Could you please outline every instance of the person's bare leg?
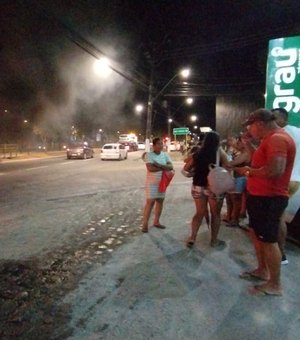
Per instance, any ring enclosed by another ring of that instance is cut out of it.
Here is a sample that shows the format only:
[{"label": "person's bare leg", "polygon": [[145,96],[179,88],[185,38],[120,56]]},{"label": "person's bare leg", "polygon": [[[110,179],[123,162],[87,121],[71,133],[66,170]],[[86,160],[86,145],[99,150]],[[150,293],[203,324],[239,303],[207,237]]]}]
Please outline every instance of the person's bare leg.
[{"label": "person's bare leg", "polygon": [[241,205],[240,217],[243,218],[245,218],[247,214],[246,213],[246,193],[245,190],[242,194]]},{"label": "person's bare leg", "polygon": [[250,236],[252,240],[255,249],[256,257],[258,265],[256,269],[249,271],[252,274],[262,279],[267,280],[269,279],[270,274],[266,263],[264,254],[263,249],[263,242],[257,239],[257,238],[253,229],[250,229]]},{"label": "person's bare leg", "polygon": [[195,241],[197,236],[198,231],[202,222],[202,220],[207,210],[207,200],[204,198],[200,198],[198,199],[194,199],[195,204],[196,208],[196,212],[193,217],[192,219],[191,226],[191,235],[189,240],[191,241]]},{"label": "person's bare leg", "polygon": [[147,199],[144,207],[143,218],[143,224],[142,229],[144,230],[148,230],[148,226],[149,220],[153,206],[155,202],[155,200],[151,199]]},{"label": "person's bare leg", "polygon": [[162,212],[163,206],[163,204],[164,200],[162,199],[156,199],[155,202],[154,213],[155,211],[154,221],[153,225],[158,225],[160,224],[159,220],[160,222],[160,217]]},{"label": "person's bare leg", "polygon": [[225,196],[226,206],[226,216],[225,218],[227,223],[230,223],[231,222],[232,214],[233,205],[231,197],[231,194],[227,193]]},{"label": "person's bare leg", "polygon": [[239,220],[241,211],[242,201],[242,194],[236,193],[234,194],[232,194],[233,205],[232,216],[231,223],[239,225]]},{"label": "person's bare leg", "polygon": [[221,221],[221,210],[223,202],[223,200],[220,200],[209,198],[209,203],[211,214],[211,244],[216,244],[217,241],[218,243],[218,235],[220,227]]},{"label": "person's bare leg", "polygon": [[266,293],[278,295],[282,293],[282,289],[280,281],[281,258],[281,253],[279,248],[278,243],[263,243],[262,247],[265,261],[270,274],[269,280],[265,283],[259,286],[256,286],[256,288]]},{"label": "person's bare leg", "polygon": [[278,240],[278,245],[280,249],[282,257],[284,254],[285,256],[285,247],[287,231],[287,226],[285,220],[285,213],[283,213],[282,217],[281,217],[279,225]]}]

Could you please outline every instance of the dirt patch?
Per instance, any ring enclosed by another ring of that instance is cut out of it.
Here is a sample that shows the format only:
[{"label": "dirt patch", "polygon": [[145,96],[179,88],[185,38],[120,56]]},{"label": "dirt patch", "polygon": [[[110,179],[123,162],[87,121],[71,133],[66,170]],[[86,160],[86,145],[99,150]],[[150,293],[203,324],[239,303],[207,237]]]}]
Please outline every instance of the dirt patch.
[{"label": "dirt patch", "polygon": [[82,229],[79,235],[74,236],[63,249],[56,249],[39,258],[32,258],[21,261],[0,261],[0,339],[9,339],[19,337],[23,339],[64,339],[72,334],[72,330],[67,326],[71,311],[69,305],[60,303],[66,294],[77,287],[78,282],[91,268],[95,263],[105,264],[114,250],[125,242],[129,242],[133,235],[139,234],[140,212],[127,214],[120,211],[102,219],[95,219]]}]

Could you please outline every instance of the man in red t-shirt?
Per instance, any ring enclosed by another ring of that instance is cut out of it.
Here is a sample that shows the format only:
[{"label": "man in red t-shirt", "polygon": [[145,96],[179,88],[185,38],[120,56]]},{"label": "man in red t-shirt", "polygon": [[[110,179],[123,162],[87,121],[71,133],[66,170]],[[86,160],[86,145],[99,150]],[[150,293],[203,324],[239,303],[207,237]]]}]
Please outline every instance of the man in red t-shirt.
[{"label": "man in red t-shirt", "polygon": [[252,154],[251,168],[247,166],[234,169],[239,173],[248,177],[247,189],[248,193],[247,202],[247,208],[249,216],[249,224],[253,231],[251,232],[256,252],[258,267],[254,270],[242,273],[240,277],[244,279],[255,279],[265,281],[262,285],[254,285],[252,293],[268,295],[282,295],[282,290],[280,279],[281,253],[278,244],[278,232],[280,219],[288,203],[288,188],[295,156],[295,144],[292,138],[281,128],[276,124],[274,114],[266,109],[258,109],[252,113],[243,125],[247,127],[251,137],[262,140],[259,146]]}]

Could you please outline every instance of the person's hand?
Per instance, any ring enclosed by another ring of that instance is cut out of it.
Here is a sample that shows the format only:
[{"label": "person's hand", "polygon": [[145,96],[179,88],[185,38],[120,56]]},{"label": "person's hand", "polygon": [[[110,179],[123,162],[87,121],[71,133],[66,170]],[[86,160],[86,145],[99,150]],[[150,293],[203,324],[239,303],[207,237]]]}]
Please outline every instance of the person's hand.
[{"label": "person's hand", "polygon": [[155,163],[153,163],[156,167],[160,168],[163,166],[161,164],[155,161],[153,162]]},{"label": "person's hand", "polygon": [[250,170],[249,166],[245,166],[241,167],[234,167],[234,171],[238,173],[239,175],[244,176],[245,176],[245,173]]}]

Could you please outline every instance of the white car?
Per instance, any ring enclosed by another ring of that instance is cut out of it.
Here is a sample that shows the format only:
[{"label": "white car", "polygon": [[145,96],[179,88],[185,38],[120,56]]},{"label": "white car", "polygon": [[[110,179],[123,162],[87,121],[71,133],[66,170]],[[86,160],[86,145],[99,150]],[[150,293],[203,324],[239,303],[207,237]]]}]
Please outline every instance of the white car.
[{"label": "white car", "polygon": [[100,153],[101,160],[106,160],[113,159],[118,160],[127,159],[128,150],[126,149],[125,145],[118,143],[108,143],[103,146],[101,150],[101,155]]},{"label": "white car", "polygon": [[176,141],[171,141],[170,145],[169,146],[169,151],[179,151],[180,149],[180,143]]},{"label": "white car", "polygon": [[139,142],[138,145],[138,150],[145,150],[145,143],[141,142]]}]

